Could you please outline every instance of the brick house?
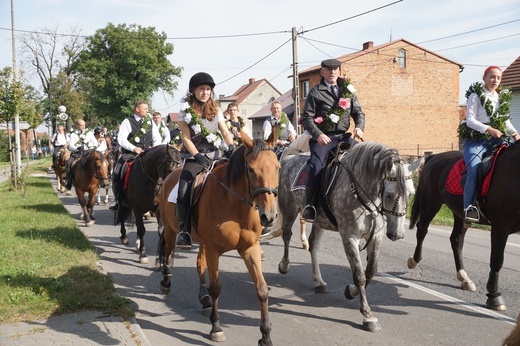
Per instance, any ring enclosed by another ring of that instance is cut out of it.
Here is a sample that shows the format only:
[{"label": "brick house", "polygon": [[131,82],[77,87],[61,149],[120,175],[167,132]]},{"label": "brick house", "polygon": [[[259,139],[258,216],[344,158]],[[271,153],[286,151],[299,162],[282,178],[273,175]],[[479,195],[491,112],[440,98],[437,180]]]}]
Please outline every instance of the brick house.
[{"label": "brick house", "polygon": [[[342,63],[341,72],[349,78],[357,90],[357,95],[366,116],[365,140],[382,142],[391,147],[399,150],[402,155],[423,155],[425,151],[441,152],[458,149],[459,145],[457,129],[459,122],[459,75],[462,65],[420,47],[403,39],[376,46],[371,42],[364,43],[362,50],[336,58]],[[299,73],[302,111],[309,90],[320,81],[320,64]]]}]

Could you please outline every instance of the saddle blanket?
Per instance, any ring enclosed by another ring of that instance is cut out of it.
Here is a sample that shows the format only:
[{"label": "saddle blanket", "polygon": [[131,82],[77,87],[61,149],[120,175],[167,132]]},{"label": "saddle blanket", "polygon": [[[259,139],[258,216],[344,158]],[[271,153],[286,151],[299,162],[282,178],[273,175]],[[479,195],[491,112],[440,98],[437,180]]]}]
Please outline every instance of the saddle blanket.
[{"label": "saddle blanket", "polygon": [[135,162],[132,160],[126,162],[126,169],[123,180],[123,191],[127,190],[129,178],[132,165]]},{"label": "saddle blanket", "polygon": [[[445,187],[447,192],[452,194],[459,195],[464,195],[464,187],[462,181],[463,176],[466,174],[466,166],[464,160],[465,159],[461,159],[455,163],[450,171],[446,180]],[[501,151],[506,146],[503,146],[498,149],[496,153],[493,157],[491,167],[488,172],[485,172],[485,176],[482,182],[479,193],[482,196],[486,196],[490,186],[491,180],[495,167],[496,159]]]},{"label": "saddle blanket", "polygon": [[171,203],[177,203],[177,199],[178,195],[179,184],[177,183],[172,190],[169,195],[167,200]]}]

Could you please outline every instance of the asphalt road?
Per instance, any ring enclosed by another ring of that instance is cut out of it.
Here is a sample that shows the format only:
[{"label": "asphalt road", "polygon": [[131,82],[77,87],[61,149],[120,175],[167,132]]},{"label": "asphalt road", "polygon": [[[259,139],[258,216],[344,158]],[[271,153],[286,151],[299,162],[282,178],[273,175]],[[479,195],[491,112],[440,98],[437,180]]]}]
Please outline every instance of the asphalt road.
[{"label": "asphalt road", "polygon": [[[378,275],[368,287],[368,300],[383,329],[380,333],[371,333],[363,330],[359,299],[348,301],[343,294],[346,285],[352,283],[352,275],[338,234],[327,232],[323,236],[320,257],[322,274],[330,289],[328,294],[314,294],[309,253],[301,248],[297,237],[293,236],[290,257],[292,265],[290,272],[284,275],[278,273],[278,264],[282,256],[283,243],[280,237],[262,245],[266,259],[263,263],[263,272],[269,287],[269,310],[272,327],[271,337],[275,345],[498,345],[512,328],[520,307],[520,274],[518,270],[520,240],[517,235],[511,237],[507,247],[506,262],[500,278],[500,286],[508,305],[508,311],[498,313],[485,308],[485,285],[489,268],[489,238],[486,232],[471,229],[466,238],[466,270],[477,285],[477,292],[462,291],[459,287],[449,244],[449,230],[436,226],[426,240],[423,263],[414,270],[407,269],[406,260],[414,251],[415,231],[409,230],[404,240],[393,242],[386,239],[381,252]],[[180,251],[175,254],[171,294],[167,295],[161,293],[159,285],[161,275],[154,265],[157,237],[155,220],[144,221],[148,231],[145,238],[150,262],[146,265],[139,264],[138,255],[135,249],[135,229],[128,230],[132,246],[123,246],[119,240],[119,227],[112,226],[113,214],[105,205],[95,207],[96,224],[87,228],[79,219],[77,224],[96,248],[102,268],[113,277],[118,291],[135,303],[137,321],[152,345],[213,345],[208,336],[211,326],[209,318],[202,315],[198,299],[198,280],[196,270],[197,246],[190,251]],[[229,252],[220,259],[222,293],[220,301],[220,320],[227,338],[225,345],[255,345],[260,337],[259,324],[259,305],[253,284],[243,262],[236,252]],[[80,213],[77,197],[58,194],[69,212],[78,220]],[[293,227],[294,235],[299,231]]]}]

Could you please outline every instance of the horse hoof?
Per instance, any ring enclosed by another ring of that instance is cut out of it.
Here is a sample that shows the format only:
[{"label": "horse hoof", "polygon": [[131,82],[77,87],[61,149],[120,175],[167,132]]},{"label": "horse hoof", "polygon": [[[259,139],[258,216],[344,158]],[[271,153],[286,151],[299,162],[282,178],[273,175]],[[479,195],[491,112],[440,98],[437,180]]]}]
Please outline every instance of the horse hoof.
[{"label": "horse hoof", "polygon": [[120,237],[120,239],[123,245],[128,245],[129,241],[128,237],[126,236],[122,237]]},{"label": "horse hoof", "polygon": [[81,220],[85,220],[84,214],[81,214],[79,218]]},{"label": "horse hoof", "polygon": [[421,261],[417,262],[412,258],[414,257],[409,257],[407,263],[408,268],[410,269],[414,269],[420,262]]},{"label": "horse hoof", "polygon": [[150,212],[148,212],[144,214],[143,217],[145,220],[150,220],[151,218],[151,216]]},{"label": "horse hoof", "polygon": [[307,251],[309,250],[309,243],[307,242],[303,242],[302,244],[302,248]]},{"label": "horse hoof", "polygon": [[378,332],[382,330],[382,328],[377,319],[373,317],[364,321],[363,322],[363,327],[366,331],[373,332]]},{"label": "horse hoof", "polygon": [[71,195],[71,191],[69,190],[67,190],[66,193],[67,196],[70,196]]},{"label": "horse hoof", "polygon": [[346,299],[351,300],[358,296],[359,292],[355,285],[347,285],[347,286],[345,289],[344,296],[345,294]]},{"label": "horse hoof", "polygon": [[163,279],[160,283],[160,288],[162,293],[166,295],[169,294],[171,286],[171,281],[165,281]]},{"label": "horse hoof", "polygon": [[90,221],[85,223],[86,228],[87,227],[90,227],[95,223],[94,220],[92,220]]},{"label": "horse hoof", "polygon": [[149,262],[148,257],[146,256],[140,256],[139,259],[139,263],[142,264],[148,264]]},{"label": "horse hoof", "polygon": [[210,340],[214,342],[222,342],[226,340],[226,338],[223,331],[218,331],[220,332],[214,332],[210,333]]},{"label": "horse hoof", "polygon": [[285,263],[283,262],[285,261],[281,261],[279,264],[278,269],[281,274],[287,274],[289,272],[290,268],[290,264],[289,262]]},{"label": "horse hoof", "polygon": [[157,257],[155,261],[155,267],[159,270],[161,270],[161,261],[159,257]]},{"label": "horse hoof", "polygon": [[326,285],[319,285],[314,288],[315,293],[329,293],[328,286]]},{"label": "horse hoof", "polygon": [[464,290],[473,292],[476,291],[476,286],[473,281],[468,282],[466,281],[461,283],[461,288]]},{"label": "horse hoof", "polygon": [[502,296],[497,296],[499,297],[488,297],[487,302],[486,300],[486,305],[491,309],[499,311],[506,311],[507,309],[505,302]]}]

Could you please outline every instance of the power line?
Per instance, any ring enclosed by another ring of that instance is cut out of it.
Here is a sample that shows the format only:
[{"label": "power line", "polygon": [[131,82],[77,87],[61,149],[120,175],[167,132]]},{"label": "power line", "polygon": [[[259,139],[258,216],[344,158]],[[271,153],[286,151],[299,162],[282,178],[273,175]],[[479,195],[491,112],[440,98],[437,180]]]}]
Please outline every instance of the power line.
[{"label": "power line", "polygon": [[361,13],[341,20],[327,24],[320,26],[307,30],[302,31],[301,33],[303,34],[312,31],[320,29],[340,23],[348,20],[362,16],[366,14],[374,12],[379,10],[393,5],[403,1],[404,0],[399,0],[392,3],[387,4],[371,10],[367,11]]},{"label": "power line", "polygon": [[515,19],[517,20],[514,20],[498,24],[482,28],[469,31],[457,34],[446,36],[439,38],[425,41],[417,43],[418,44],[422,44],[436,41],[463,35],[480,31],[496,27],[508,24],[515,22],[520,21],[520,19]]},{"label": "power line", "polygon": [[470,46],[478,44],[485,43],[489,42],[503,39],[520,35],[520,33],[516,33],[516,34],[509,35],[491,39],[483,41],[476,42],[464,45],[457,46],[448,48],[442,49],[437,50],[437,52],[444,51],[448,50],[461,48]]}]

